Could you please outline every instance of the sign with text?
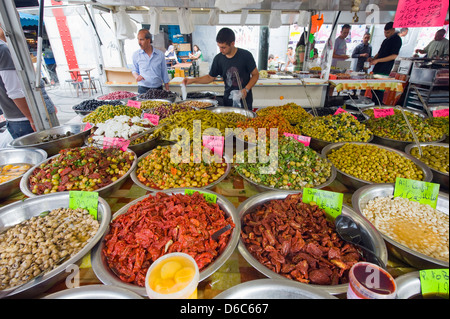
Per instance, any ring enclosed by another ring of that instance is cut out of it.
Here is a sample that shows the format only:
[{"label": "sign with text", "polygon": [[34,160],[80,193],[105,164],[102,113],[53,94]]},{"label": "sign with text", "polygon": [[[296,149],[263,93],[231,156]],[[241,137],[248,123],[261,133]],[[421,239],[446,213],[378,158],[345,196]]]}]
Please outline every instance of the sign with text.
[{"label": "sign with text", "polygon": [[423,204],[429,204],[432,208],[436,208],[439,192],[440,186],[439,184],[420,181],[402,178],[396,178],[394,193],[394,197],[400,197],[408,199]]},{"label": "sign with text", "polygon": [[203,139],[203,146],[211,150],[217,155],[221,157],[223,156],[224,144],[224,137],[222,136],[206,136],[206,135],[202,137]]},{"label": "sign with text", "polygon": [[422,296],[435,295],[444,298],[449,298],[449,269],[427,269],[425,270],[420,270],[420,278],[421,290]]},{"label": "sign with text", "polygon": [[93,127],[91,123],[88,122],[88,124],[87,122],[83,130],[84,131],[86,131],[92,128]]},{"label": "sign with text", "polygon": [[297,135],[290,133],[285,133],[283,134],[287,137],[292,137],[299,142],[300,142],[306,146],[309,147],[310,145],[311,137],[299,135]]},{"label": "sign with text", "polygon": [[[346,110],[340,107],[339,107],[334,114],[335,115],[337,115],[343,113],[348,113]],[[357,119],[356,116],[355,117],[352,113],[351,115],[356,119]]]},{"label": "sign with text", "polygon": [[98,192],[76,191],[69,191],[69,208],[74,209],[82,208],[88,210],[91,215],[97,220],[97,215],[98,199],[99,195]]},{"label": "sign with text", "polygon": [[160,123],[159,122],[160,117],[157,115],[148,113],[144,113],[144,119],[150,120],[149,121],[149,122],[156,126]]},{"label": "sign with text", "polygon": [[210,203],[216,203],[217,199],[217,195],[205,192],[199,190],[189,189],[185,189],[185,195],[192,195],[196,192],[197,192],[203,195],[206,201]]},{"label": "sign with text", "polygon": [[127,105],[128,106],[136,108],[139,108],[139,110],[141,106],[141,102],[132,100],[128,100]]},{"label": "sign with text", "polygon": [[341,193],[326,191],[318,189],[310,188],[304,188],[303,190],[302,201],[305,203],[310,204],[314,203],[326,212],[329,217],[335,218],[341,214],[343,205],[343,194]]},{"label": "sign with text", "polygon": [[395,115],[394,109],[393,108],[389,108],[383,109],[374,108],[373,110],[375,119],[376,118],[381,118],[389,116]]},{"label": "sign with text", "polygon": [[114,137],[115,138],[109,137],[104,137],[103,140],[103,149],[111,148],[112,147],[120,149],[123,151],[126,151],[130,143],[130,141],[122,138],[118,138]]},{"label": "sign with text", "polygon": [[449,4],[448,0],[399,0],[394,20],[394,28],[429,27],[442,27],[444,24]]},{"label": "sign with text", "polygon": [[448,109],[444,109],[434,110],[433,113],[433,117],[448,117],[449,115],[449,109],[447,108]]}]

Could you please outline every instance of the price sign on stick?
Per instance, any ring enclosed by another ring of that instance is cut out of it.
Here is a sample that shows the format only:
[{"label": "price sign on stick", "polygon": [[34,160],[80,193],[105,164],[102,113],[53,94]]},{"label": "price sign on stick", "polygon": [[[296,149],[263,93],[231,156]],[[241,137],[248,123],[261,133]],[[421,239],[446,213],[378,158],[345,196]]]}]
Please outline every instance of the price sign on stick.
[{"label": "price sign on stick", "polygon": [[224,142],[224,137],[222,136],[206,136],[206,135],[202,137],[203,139],[203,146],[211,150],[217,155],[221,157],[223,156]]},{"label": "price sign on stick", "polygon": [[445,0],[399,0],[394,20],[394,28],[413,27],[440,27],[444,25],[445,20],[449,6],[449,2]]},{"label": "price sign on stick", "polygon": [[375,108],[374,110],[373,108],[374,113],[374,117],[377,118],[387,117],[388,116],[395,115],[394,109],[392,108],[383,109],[379,109]]},{"label": "price sign on stick", "polygon": [[87,123],[86,124],[84,128],[83,131],[86,131],[92,128],[93,127],[89,122]]},{"label": "price sign on stick", "polygon": [[445,109],[441,109],[433,111],[433,117],[448,117],[449,115],[449,109],[447,108]]},{"label": "price sign on stick", "polygon": [[309,147],[310,145],[311,137],[304,136],[300,135],[296,135],[291,133],[285,133],[283,134],[287,137],[292,137],[299,142],[300,142],[306,146]]},{"label": "price sign on stick", "polygon": [[130,141],[122,138],[118,138],[104,137],[103,140],[103,149],[105,149],[113,147],[120,149],[123,151],[126,151],[130,143]]},{"label": "price sign on stick", "polygon": [[159,122],[160,117],[157,115],[148,113],[144,113],[144,119],[150,120],[149,121],[149,122],[156,126],[160,123]]},{"label": "price sign on stick", "polygon": [[127,105],[128,106],[140,109],[141,105],[141,102],[132,100],[128,100]]},{"label": "price sign on stick", "polygon": [[394,197],[400,197],[424,204],[427,204],[436,209],[437,200],[439,193],[440,186],[439,184],[420,181],[413,180],[402,178],[396,178],[394,193]]},{"label": "price sign on stick", "polygon": [[341,214],[342,210],[343,202],[343,194],[339,193],[310,188],[303,188],[302,202],[309,204],[314,203],[326,212],[328,216],[334,219]]},{"label": "price sign on stick", "polygon": [[[335,115],[337,115],[343,113],[348,113],[346,110],[340,107],[339,107],[334,114]],[[351,115],[356,119],[358,118],[352,114]]]},{"label": "price sign on stick", "polygon": [[76,209],[80,208],[87,209],[92,216],[97,220],[98,195],[98,192],[76,191],[69,191],[69,208]]}]

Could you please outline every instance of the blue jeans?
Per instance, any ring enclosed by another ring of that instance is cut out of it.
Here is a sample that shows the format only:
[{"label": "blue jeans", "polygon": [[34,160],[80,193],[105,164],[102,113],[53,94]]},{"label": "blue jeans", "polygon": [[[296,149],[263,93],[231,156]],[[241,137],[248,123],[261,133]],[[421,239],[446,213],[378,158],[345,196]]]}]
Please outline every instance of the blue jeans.
[{"label": "blue jeans", "polygon": [[28,134],[34,133],[34,131],[29,121],[27,120],[25,121],[7,121],[7,128],[12,137],[15,139]]}]

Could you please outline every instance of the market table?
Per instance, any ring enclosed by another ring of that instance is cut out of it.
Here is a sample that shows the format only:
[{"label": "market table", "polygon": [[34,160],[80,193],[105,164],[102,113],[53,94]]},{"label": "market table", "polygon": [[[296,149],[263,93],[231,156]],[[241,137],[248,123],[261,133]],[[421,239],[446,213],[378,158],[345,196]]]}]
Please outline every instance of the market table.
[{"label": "market table", "polygon": [[89,96],[91,96],[91,90],[93,90],[92,80],[90,74],[93,69],[94,68],[75,68],[73,69],[69,69],[68,72],[71,73],[72,78],[75,82],[79,82],[79,78],[82,76],[87,76],[88,78],[88,88],[85,88],[77,86],[77,98],[79,95],[79,89],[81,88],[82,92],[84,90],[88,90]]},{"label": "market table", "polygon": [[[267,278],[250,265],[239,252],[237,247],[232,255],[220,269],[199,284],[198,289],[198,299],[210,299],[229,288],[244,282],[257,279]],[[254,186],[243,179],[232,170],[231,174],[223,181],[214,187],[212,191],[224,196],[234,204],[236,208],[249,197],[261,193]],[[130,176],[120,188],[105,199],[110,206],[112,215],[130,202],[140,197],[150,193],[133,183]],[[98,284],[102,284],[95,274],[91,266],[90,259],[90,253],[84,257],[80,266],[79,277],[79,286]],[[416,270],[390,257],[388,264],[388,271],[395,277]],[[344,203],[351,206],[351,199],[352,191],[340,183],[336,179],[332,184],[324,189],[332,191],[344,193]],[[39,298],[68,288],[65,280],[62,280],[44,293],[35,298]],[[8,198],[0,203],[0,207],[14,202],[23,200],[27,198],[24,194],[18,193]],[[346,298],[343,295],[338,298]]]}]

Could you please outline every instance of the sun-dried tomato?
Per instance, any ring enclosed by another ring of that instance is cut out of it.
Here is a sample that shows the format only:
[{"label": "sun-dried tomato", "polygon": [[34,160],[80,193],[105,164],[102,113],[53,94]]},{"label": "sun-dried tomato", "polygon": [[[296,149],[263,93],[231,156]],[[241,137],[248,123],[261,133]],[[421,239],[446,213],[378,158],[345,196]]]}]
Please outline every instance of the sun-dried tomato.
[{"label": "sun-dried tomato", "polygon": [[[200,193],[196,192],[192,195],[158,193],[154,195],[150,195],[129,208],[127,212],[117,217],[111,222],[109,232],[105,237],[105,244],[103,252],[109,266],[119,277],[122,281],[134,283],[139,286],[145,286],[145,278],[147,270],[155,260],[167,253],[176,252],[182,252],[191,255],[196,261],[200,271],[213,262],[227,246],[231,234],[235,226],[231,218],[216,204],[208,203]],[[232,226],[215,241],[210,236],[227,225]]]}]

